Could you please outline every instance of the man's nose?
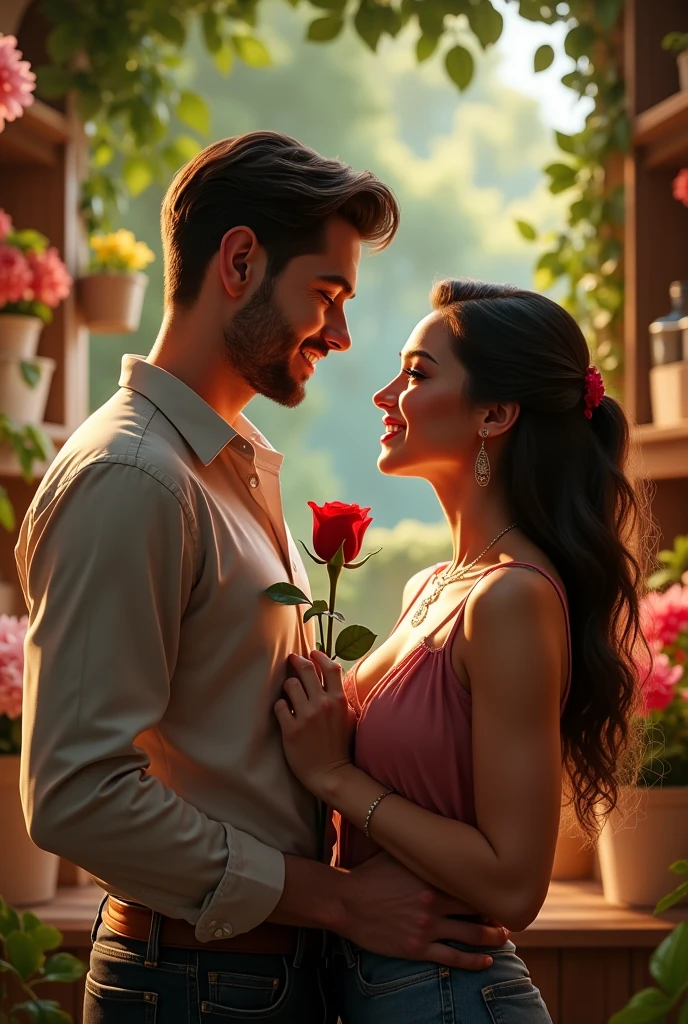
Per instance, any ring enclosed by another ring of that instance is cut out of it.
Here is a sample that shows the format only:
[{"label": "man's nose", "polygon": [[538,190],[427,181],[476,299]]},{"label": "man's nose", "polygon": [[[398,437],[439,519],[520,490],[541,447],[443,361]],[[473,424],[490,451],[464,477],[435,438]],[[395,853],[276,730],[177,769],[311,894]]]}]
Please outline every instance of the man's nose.
[{"label": "man's nose", "polygon": [[343,313],[339,313],[339,315],[328,318],[321,334],[322,338],[328,344],[329,348],[339,351],[347,351],[351,346],[351,339],[346,318]]}]

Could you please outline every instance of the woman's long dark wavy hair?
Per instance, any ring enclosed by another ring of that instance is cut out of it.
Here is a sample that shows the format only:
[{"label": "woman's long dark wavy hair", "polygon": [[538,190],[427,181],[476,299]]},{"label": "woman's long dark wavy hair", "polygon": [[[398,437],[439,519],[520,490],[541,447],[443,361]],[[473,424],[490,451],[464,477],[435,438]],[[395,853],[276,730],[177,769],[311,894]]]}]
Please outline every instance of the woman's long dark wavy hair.
[{"label": "woman's long dark wavy hair", "polygon": [[644,491],[631,483],[625,473],[630,441],[629,424],[619,403],[606,395],[588,420],[584,414],[585,377],[590,357],[587,343],[576,321],[560,306],[542,295],[514,287],[460,279],[437,282],[431,296],[433,307],[443,315],[450,332],[454,351],[467,373],[465,399],[476,404],[516,401],[521,412],[511,432],[501,467],[511,516],[521,529],[551,560],[563,580],[570,610],[573,672],[570,692],[561,723],[564,764],[571,804],[584,831],[592,838],[615,805],[620,779],[619,768],[633,746],[632,720],[637,700],[637,674],[632,657],[641,638],[637,605],[644,578],[646,557],[638,541],[648,543],[651,528]]}]

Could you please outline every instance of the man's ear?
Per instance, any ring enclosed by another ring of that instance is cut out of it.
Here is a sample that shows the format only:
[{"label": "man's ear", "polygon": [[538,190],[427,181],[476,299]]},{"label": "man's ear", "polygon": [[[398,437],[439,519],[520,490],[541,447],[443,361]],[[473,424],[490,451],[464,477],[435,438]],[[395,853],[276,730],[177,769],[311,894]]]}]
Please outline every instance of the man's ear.
[{"label": "man's ear", "polygon": [[264,277],[266,266],[266,255],[259,243],[254,232],[248,227],[241,226],[230,229],[223,237],[220,247],[219,269],[223,285],[229,297],[240,300],[248,290],[255,291]]}]

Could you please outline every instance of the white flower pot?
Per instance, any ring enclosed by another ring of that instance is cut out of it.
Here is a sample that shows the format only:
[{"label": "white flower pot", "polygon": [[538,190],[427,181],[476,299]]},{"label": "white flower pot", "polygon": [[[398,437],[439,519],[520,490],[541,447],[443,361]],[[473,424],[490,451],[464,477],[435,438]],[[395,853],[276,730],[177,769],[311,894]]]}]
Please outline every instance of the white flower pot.
[{"label": "white flower pot", "polygon": [[121,274],[111,273],[102,273],[82,278],[77,281],[77,295],[80,312],[90,331],[103,334],[120,334],[134,332],[139,328],[145,291],[148,283],[148,277],[142,273]]},{"label": "white flower pot", "polygon": [[688,50],[687,50],[677,54],[677,61],[679,77],[680,91],[688,91]]},{"label": "white flower pot", "polygon": [[608,902],[615,904],[651,907],[680,884],[681,877],[672,873],[669,868],[672,863],[688,856],[688,786],[655,786],[648,788],[622,787],[619,796],[619,803],[603,829],[598,846],[604,895]]},{"label": "white flower pot", "polygon": [[26,361],[37,366],[40,370],[40,378],[33,387],[27,382],[22,374],[21,367],[22,359],[0,352],[0,412],[20,423],[39,424],[43,422],[51,381],[56,365],[55,360],[43,357],[37,357]]},{"label": "white flower pot", "polygon": [[45,323],[39,317],[19,314],[0,314],[0,351],[28,361],[36,356],[40,335]]},{"label": "white flower pot", "polygon": [[59,864],[59,859],[56,855],[42,850],[33,843],[27,832],[19,795],[19,771],[20,759],[18,755],[0,755],[0,819],[2,826],[0,865],[0,895],[12,906],[32,905],[47,902],[55,897]]}]

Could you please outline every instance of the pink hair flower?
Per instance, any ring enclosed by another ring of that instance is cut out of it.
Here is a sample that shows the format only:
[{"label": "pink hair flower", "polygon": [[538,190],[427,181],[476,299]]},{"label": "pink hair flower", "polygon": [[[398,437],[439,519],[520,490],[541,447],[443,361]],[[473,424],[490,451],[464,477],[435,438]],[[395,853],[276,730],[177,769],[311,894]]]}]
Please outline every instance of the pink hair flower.
[{"label": "pink hair flower", "polygon": [[51,308],[56,308],[61,300],[68,296],[72,285],[72,279],[58,253],[56,247],[50,247],[43,254],[30,253],[28,257],[29,265],[33,276],[31,287],[35,301],[43,303]]},{"label": "pink hair flower", "polygon": [[12,230],[13,226],[13,223],[10,215],[6,213],[3,209],[0,209],[0,242],[4,241]]},{"label": "pink hair flower", "polygon": [[688,168],[682,168],[673,181],[672,189],[674,198],[688,207]]},{"label": "pink hair flower", "polygon": [[605,394],[605,387],[603,379],[597,367],[590,365],[585,375],[584,396],[585,409],[584,413],[587,419],[592,419],[592,410],[599,406]]},{"label": "pink hair flower", "polygon": [[9,303],[21,302],[26,299],[30,299],[33,281],[33,275],[28,261],[22,252],[13,246],[0,243],[0,310]]},{"label": "pink hair flower", "polygon": [[34,100],[33,94],[36,78],[35,73],[31,71],[29,62],[21,60],[22,54],[17,48],[17,40],[14,36],[0,34],[0,132],[4,130],[6,121],[13,121],[22,115],[25,108],[32,104]]}]

